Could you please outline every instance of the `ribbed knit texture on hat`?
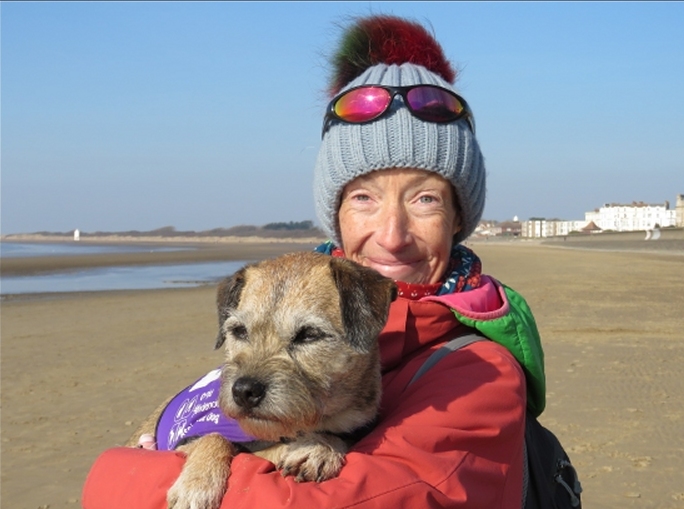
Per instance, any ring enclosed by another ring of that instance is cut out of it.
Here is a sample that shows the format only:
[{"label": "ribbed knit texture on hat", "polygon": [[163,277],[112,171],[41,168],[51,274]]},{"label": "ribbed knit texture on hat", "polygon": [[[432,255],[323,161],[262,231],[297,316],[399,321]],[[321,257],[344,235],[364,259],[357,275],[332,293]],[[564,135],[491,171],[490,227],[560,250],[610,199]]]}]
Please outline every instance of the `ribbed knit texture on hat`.
[{"label": "ribbed knit texture on hat", "polygon": [[[486,177],[483,158],[478,144],[465,119],[445,124],[427,122],[414,117],[404,104],[396,107],[396,97],[391,112],[378,120],[363,124],[352,124],[336,121],[332,122],[322,141],[314,172],[314,197],[317,216],[324,231],[338,246],[342,246],[339,230],[338,215],[341,194],[345,186],[357,177],[377,170],[397,168],[415,168],[437,173],[449,181],[454,187],[461,214],[461,229],[454,237],[454,242],[458,244],[473,232],[482,216],[485,200]],[[400,86],[419,84],[430,84],[454,90],[450,84],[421,66],[406,63],[399,66],[380,64],[369,68],[360,76],[348,84],[342,91],[365,84]]]}]

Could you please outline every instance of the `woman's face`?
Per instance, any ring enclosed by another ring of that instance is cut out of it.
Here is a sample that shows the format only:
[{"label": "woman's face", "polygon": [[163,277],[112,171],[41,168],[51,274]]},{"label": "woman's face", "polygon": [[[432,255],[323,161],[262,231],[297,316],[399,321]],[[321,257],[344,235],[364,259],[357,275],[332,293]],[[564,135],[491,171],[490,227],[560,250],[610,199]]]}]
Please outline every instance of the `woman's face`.
[{"label": "woman's face", "polygon": [[386,277],[410,283],[426,284],[439,282],[448,266],[453,235],[460,230],[451,184],[440,176],[423,170],[409,169],[391,169],[378,171],[356,178],[343,189],[339,213],[339,218],[342,247],[347,258],[374,269]]}]

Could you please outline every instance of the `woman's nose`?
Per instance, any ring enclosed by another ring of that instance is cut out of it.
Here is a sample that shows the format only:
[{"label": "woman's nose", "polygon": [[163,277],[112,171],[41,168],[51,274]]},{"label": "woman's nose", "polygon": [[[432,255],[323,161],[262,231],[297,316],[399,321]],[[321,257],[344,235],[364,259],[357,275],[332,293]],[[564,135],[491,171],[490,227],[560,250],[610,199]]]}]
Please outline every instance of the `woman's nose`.
[{"label": "woman's nose", "polygon": [[401,249],[410,243],[410,235],[409,220],[408,216],[401,206],[392,205],[383,207],[383,212],[380,216],[380,220],[377,225],[376,236],[377,243],[389,252],[395,252]]}]

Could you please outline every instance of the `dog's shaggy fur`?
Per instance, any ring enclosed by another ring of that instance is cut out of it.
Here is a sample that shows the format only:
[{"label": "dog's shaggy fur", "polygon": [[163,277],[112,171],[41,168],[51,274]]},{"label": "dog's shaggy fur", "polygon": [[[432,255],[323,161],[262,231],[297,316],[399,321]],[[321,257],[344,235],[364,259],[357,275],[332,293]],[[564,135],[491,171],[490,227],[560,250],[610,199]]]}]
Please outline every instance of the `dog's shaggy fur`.
[{"label": "dog's shaggy fur", "polygon": [[[284,475],[292,475],[298,481],[322,481],[338,475],[349,445],[337,435],[351,432],[373,421],[376,415],[381,393],[380,359],[377,338],[386,321],[390,303],[396,296],[396,287],[390,279],[350,261],[314,253],[304,252],[286,255],[247,266],[219,285],[217,298],[219,326],[216,348],[225,345],[225,362],[222,369],[219,406],[226,415],[237,420],[244,431],[260,439],[274,441],[275,445],[256,454],[271,460]],[[188,455],[182,473],[168,493],[169,507],[174,509],[215,508],[220,505],[230,473],[230,461],[237,451],[232,443],[213,432],[180,447]],[[129,444],[134,446],[142,434],[153,432],[164,404],[138,430]]]}]

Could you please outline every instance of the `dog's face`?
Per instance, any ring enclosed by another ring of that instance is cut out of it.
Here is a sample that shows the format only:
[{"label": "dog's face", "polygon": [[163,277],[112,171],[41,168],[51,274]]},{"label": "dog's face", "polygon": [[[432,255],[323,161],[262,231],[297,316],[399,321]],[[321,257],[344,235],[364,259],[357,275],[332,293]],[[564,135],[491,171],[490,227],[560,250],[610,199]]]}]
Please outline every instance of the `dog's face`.
[{"label": "dog's face", "polygon": [[395,283],[377,273],[347,260],[310,252],[301,252],[247,266],[220,284],[218,292],[219,331],[216,348],[225,343],[226,360],[222,373],[220,405],[225,414],[237,420],[246,432],[265,440],[277,440],[282,437],[295,437],[299,432],[322,431],[338,433],[351,431],[372,420],[376,415],[381,389],[379,354],[377,338],[386,321],[390,303],[396,296]]}]

